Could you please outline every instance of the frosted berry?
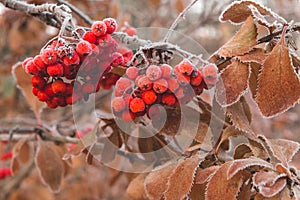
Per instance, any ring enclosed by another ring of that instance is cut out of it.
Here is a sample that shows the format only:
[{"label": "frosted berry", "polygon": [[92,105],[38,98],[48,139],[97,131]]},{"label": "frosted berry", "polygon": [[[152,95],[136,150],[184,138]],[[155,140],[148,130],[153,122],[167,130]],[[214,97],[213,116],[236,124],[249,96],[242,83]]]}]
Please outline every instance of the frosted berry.
[{"label": "frosted berry", "polygon": [[115,112],[120,112],[124,110],[126,106],[125,99],[124,101],[123,97],[117,97],[113,99],[111,103],[111,106]]},{"label": "frosted berry", "polygon": [[43,91],[39,91],[37,95],[37,99],[38,97],[39,101],[44,101],[42,102],[47,101],[50,99],[48,95]]},{"label": "frosted berry", "polygon": [[170,78],[172,73],[172,67],[171,66],[167,64],[164,64],[160,66],[160,68],[162,73],[161,77],[162,75],[162,78]]},{"label": "frosted berry", "polygon": [[139,71],[137,67],[130,67],[126,69],[126,74],[129,79],[133,80],[137,78]]},{"label": "frosted berry", "polygon": [[175,92],[179,87],[179,83],[178,83],[177,79],[173,78],[171,78],[167,80],[168,84],[168,88],[171,92]]},{"label": "frosted berry", "polygon": [[89,43],[96,44],[97,40],[97,38],[93,32],[92,31],[88,31],[84,33],[82,37],[82,39],[88,41]]},{"label": "frosted berry", "polygon": [[136,113],[141,112],[145,110],[145,105],[144,101],[140,98],[136,97],[137,98],[133,98],[131,101],[129,107],[130,105],[130,110],[134,113]]},{"label": "frosted berry", "polygon": [[85,56],[89,55],[92,51],[92,47],[90,43],[86,41],[83,40],[81,41],[78,43],[77,42],[76,48],[76,52],[81,56]]},{"label": "frosted berry", "polygon": [[122,31],[126,33],[127,33],[128,36],[135,36],[137,34],[137,30],[133,27],[130,26],[126,28]]},{"label": "frosted berry", "polygon": [[128,88],[130,88],[131,84],[131,81],[129,79],[122,77],[116,82],[115,91],[115,96],[119,96],[123,95],[124,91]]},{"label": "frosted berry", "polygon": [[135,117],[133,113],[131,111],[127,110],[126,110],[122,112],[122,117],[123,121],[128,122],[129,122],[133,121]]},{"label": "frosted berry", "polygon": [[43,62],[48,65],[51,65],[57,63],[58,59],[58,56],[56,51],[52,48],[48,48],[44,49],[41,55],[42,57]]},{"label": "frosted berry", "polygon": [[55,94],[63,94],[65,93],[67,88],[66,89],[66,84],[62,81],[64,80],[59,79],[57,80],[56,81],[52,83],[52,89]]},{"label": "frosted berry", "polygon": [[216,65],[211,63],[206,65],[202,68],[201,73],[203,78],[206,84],[213,85],[217,82],[218,78],[218,69]]},{"label": "frosted berry", "polygon": [[118,52],[115,52],[111,54],[111,58],[112,60],[111,65],[113,66],[117,66],[122,64],[124,60],[123,56],[122,54]]},{"label": "frosted berry", "polygon": [[111,18],[107,18],[102,21],[106,24],[107,29],[106,32],[106,33],[111,34],[117,29],[117,23],[115,19]]},{"label": "frosted berry", "polygon": [[106,24],[102,21],[96,21],[92,24],[91,29],[92,33],[93,32],[95,36],[101,36],[105,34],[107,30]]},{"label": "frosted berry", "polygon": [[29,57],[25,59],[22,64],[22,66],[25,70],[25,67],[28,62],[33,60],[35,58]]},{"label": "frosted berry", "polygon": [[58,77],[62,77],[64,73],[63,69],[64,69],[62,65],[60,63],[56,63],[58,64],[50,65],[47,67],[47,72],[49,76]]},{"label": "frosted berry", "polygon": [[33,60],[33,61],[35,65],[39,71],[45,72],[46,70],[47,65],[44,63],[41,55],[36,55]]},{"label": "frosted berry", "polygon": [[143,92],[141,96],[141,97],[145,103],[146,104],[150,105],[151,104],[152,104],[156,101],[157,97],[156,93],[152,90],[148,90],[148,91]]},{"label": "frosted berry", "polygon": [[79,56],[76,52],[77,51],[71,51],[73,52],[69,52],[66,56],[63,57],[63,63],[67,66],[71,66],[78,65],[80,61],[80,57]]},{"label": "frosted berry", "polygon": [[30,60],[26,63],[25,68],[26,73],[28,73],[32,75],[38,75],[39,73],[39,71],[35,64],[34,64],[33,60],[34,59]]},{"label": "frosted berry", "polygon": [[191,62],[185,59],[186,60],[181,61],[178,65],[179,66],[178,68],[179,72],[185,75],[191,75],[191,74],[193,70],[193,66]]},{"label": "frosted berry", "polygon": [[47,83],[45,79],[39,76],[32,76],[31,81],[31,83],[33,87],[41,90],[45,88],[43,87],[45,87]]},{"label": "frosted berry", "polygon": [[199,70],[195,71],[194,70],[191,76],[190,82],[192,86],[199,86],[201,83],[203,79],[201,74]]},{"label": "frosted berry", "polygon": [[190,76],[182,74],[178,74],[177,77],[177,79],[180,85],[186,85],[190,83]]},{"label": "frosted berry", "polygon": [[153,90],[157,93],[161,94],[167,91],[168,87],[168,82],[164,79],[160,79],[156,81],[155,81],[153,85]]},{"label": "frosted berry", "polygon": [[158,80],[160,77],[161,79],[162,73],[161,68],[155,65],[151,65],[147,68],[146,72],[146,76],[152,81]]},{"label": "frosted berry", "polygon": [[113,40],[111,36],[108,34],[106,34],[98,38],[97,43],[98,41],[98,46],[102,48],[107,48],[112,46],[112,40]]},{"label": "frosted berry", "polygon": [[137,82],[137,86],[143,91],[149,90],[152,89],[153,84],[151,80],[146,76],[145,75],[141,77],[140,77]]}]

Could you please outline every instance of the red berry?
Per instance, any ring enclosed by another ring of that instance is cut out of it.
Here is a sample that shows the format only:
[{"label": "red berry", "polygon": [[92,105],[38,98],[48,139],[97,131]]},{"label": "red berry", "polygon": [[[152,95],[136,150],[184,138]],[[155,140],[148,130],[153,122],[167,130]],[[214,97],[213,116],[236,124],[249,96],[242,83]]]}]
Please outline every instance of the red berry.
[{"label": "red berry", "polygon": [[62,65],[60,63],[56,63],[58,64],[50,65],[47,67],[47,72],[49,76],[58,77],[62,77],[64,73],[63,69],[64,69]]},{"label": "red berry", "polygon": [[111,57],[112,60],[111,65],[113,66],[117,66],[122,64],[124,60],[123,55],[121,53],[117,52],[113,52],[110,57]]},{"label": "red berry", "polygon": [[90,54],[91,54],[92,50],[92,47],[90,43],[86,41],[82,40],[83,41],[78,42],[76,46],[76,51],[78,54],[78,55],[82,56],[86,56]]},{"label": "red berry", "polygon": [[168,84],[168,89],[172,92],[174,93],[179,87],[179,83],[178,83],[177,79],[173,78],[171,78],[167,80]]},{"label": "red berry", "polygon": [[184,89],[181,87],[179,87],[177,91],[175,93],[176,98],[179,99],[183,98],[185,94],[184,93]]},{"label": "red berry", "polygon": [[162,70],[162,76],[161,74],[162,78],[170,78],[172,73],[172,67],[171,66],[167,64],[164,64],[160,66],[161,72]]},{"label": "red berry", "polygon": [[101,35],[103,36],[99,37],[97,43],[98,41],[98,46],[101,48],[107,48],[112,46],[112,41],[113,41],[112,37],[108,34],[104,34],[106,35]]},{"label": "red berry", "polygon": [[32,87],[32,92],[36,97],[37,95],[40,90],[38,88]]},{"label": "red berry", "polygon": [[47,83],[45,79],[39,76],[32,76],[31,81],[31,83],[33,87],[41,90],[45,88],[43,87],[45,87]]},{"label": "red berry", "polygon": [[191,62],[186,59],[182,61],[178,64],[179,67],[178,68],[179,72],[183,74],[188,76],[189,74],[190,76],[193,70],[193,66]]},{"label": "red berry", "polygon": [[43,62],[48,65],[51,65],[57,63],[58,59],[58,56],[56,51],[52,48],[48,48],[44,49],[41,55],[42,57]]},{"label": "red berry", "polygon": [[61,95],[65,93],[66,91],[66,84],[62,81],[64,80],[58,79],[56,81],[52,83],[52,89],[55,94],[61,94]]},{"label": "red berry", "polygon": [[73,85],[70,83],[65,83],[66,87],[66,93],[65,91],[66,96],[72,95],[73,91]]},{"label": "red berry", "polygon": [[145,110],[145,104],[143,100],[140,98],[136,97],[132,99],[129,106],[130,106],[130,110],[134,113],[136,113],[141,112]]},{"label": "red berry", "polygon": [[0,160],[6,160],[11,159],[13,155],[12,151],[10,151],[1,155]]},{"label": "red berry", "polygon": [[92,52],[93,55],[99,55],[102,51],[100,53],[100,50],[97,45],[93,44],[91,44]]},{"label": "red berry", "polygon": [[167,83],[166,79],[160,79],[156,81],[155,81],[153,85],[153,90],[157,93],[161,94],[167,91],[168,87],[168,81]]},{"label": "red berry", "polygon": [[97,40],[97,38],[93,32],[91,31],[87,31],[87,33],[86,31],[82,37],[82,39],[88,41],[89,43],[96,44]]},{"label": "red berry", "polygon": [[152,90],[148,90],[148,91],[143,92],[141,97],[145,103],[146,104],[150,105],[151,104],[152,104],[156,101],[157,97],[156,93]]},{"label": "red berry", "polygon": [[218,78],[218,69],[216,65],[211,63],[206,65],[201,69],[201,73],[205,83],[210,85],[214,85],[217,82]]},{"label": "red berry", "polygon": [[126,47],[121,47],[120,46],[119,51],[123,56],[124,57],[131,59],[132,59],[133,55],[133,54],[132,50]]},{"label": "red berry", "polygon": [[162,98],[162,103],[167,105],[169,106],[173,106],[176,102],[176,97],[172,94],[167,93],[163,95]]},{"label": "red berry", "polygon": [[195,71],[194,70],[191,76],[190,82],[192,86],[199,86],[201,84],[202,80],[203,79],[201,74],[199,70]]},{"label": "red berry", "polygon": [[190,76],[182,74],[177,74],[177,79],[180,85],[186,85],[190,83]]},{"label": "red berry", "polygon": [[63,57],[63,63],[67,66],[71,66],[78,65],[80,62],[80,58],[78,54],[77,55],[76,51],[73,51],[67,54],[67,55]]},{"label": "red berry", "polygon": [[120,112],[124,110],[126,106],[126,103],[124,99],[122,98],[124,97],[117,97],[113,99],[111,103],[111,106],[115,112]]},{"label": "red berry", "polygon": [[38,75],[39,73],[39,71],[35,64],[34,64],[33,60],[34,59],[30,60],[26,63],[25,67],[25,71],[30,74],[33,75]]},{"label": "red berry", "polygon": [[94,35],[99,37],[100,36],[104,35],[106,33],[107,29],[106,24],[102,21],[96,21],[92,24],[91,29],[91,30],[94,34]]},{"label": "red berry", "polygon": [[53,97],[51,100],[51,104],[52,102],[55,106],[55,104],[59,106],[62,106],[63,107],[67,105],[67,103],[65,101],[64,97]]},{"label": "red berry", "polygon": [[37,99],[38,97],[39,101],[44,101],[42,102],[47,101],[50,99],[48,95],[43,91],[39,91],[37,95]]},{"label": "red berry", "polygon": [[22,64],[22,66],[25,70],[25,67],[28,62],[33,60],[33,58],[31,57],[29,57],[25,59]]},{"label": "red berry", "polygon": [[107,29],[106,32],[106,33],[110,34],[114,32],[117,28],[117,23],[115,19],[111,18],[107,18],[102,21],[106,24]]},{"label": "red berry", "polygon": [[34,63],[39,71],[44,72],[46,72],[46,67],[48,66],[44,63],[41,55],[36,55],[33,60]]},{"label": "red berry", "polygon": [[131,111],[127,110],[126,110],[122,112],[122,117],[123,121],[128,122],[130,122],[134,120],[135,116]]},{"label": "red berry", "polygon": [[55,103],[57,102],[48,101],[46,102],[48,107],[53,109],[58,107],[59,106]]},{"label": "red berry", "polygon": [[140,77],[137,83],[137,86],[143,91],[149,90],[152,89],[153,85],[152,81],[146,76],[144,75],[141,77]]},{"label": "red berry", "polygon": [[139,71],[137,67],[129,67],[128,69],[127,67],[126,73],[127,77],[132,80],[136,79],[138,75]]},{"label": "red berry", "polygon": [[146,76],[152,81],[158,80],[160,77],[161,79],[162,73],[161,68],[155,65],[151,65],[147,68],[146,72]]},{"label": "red berry", "polygon": [[119,96],[123,95],[124,91],[129,88],[131,87],[131,81],[129,79],[122,77],[116,82],[115,91],[115,96]]},{"label": "red berry", "polygon": [[50,83],[48,84],[47,84],[44,90],[45,93],[50,97],[54,96],[54,93],[52,88],[52,84]]}]

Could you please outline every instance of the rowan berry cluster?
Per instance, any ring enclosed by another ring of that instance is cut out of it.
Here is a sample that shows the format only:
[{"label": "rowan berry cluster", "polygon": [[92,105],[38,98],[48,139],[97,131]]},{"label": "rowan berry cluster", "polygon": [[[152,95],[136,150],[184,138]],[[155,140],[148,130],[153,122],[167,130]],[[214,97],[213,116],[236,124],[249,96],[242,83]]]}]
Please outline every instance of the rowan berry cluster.
[{"label": "rowan berry cluster", "polygon": [[149,119],[153,119],[155,117],[160,115],[160,111],[155,104],[159,104],[165,106],[174,107],[186,104],[191,101],[193,97],[201,94],[203,90],[209,88],[206,86],[215,84],[218,78],[217,75],[218,69],[213,63],[197,69],[189,60],[185,59],[173,68],[169,64],[153,65],[149,65],[146,69],[140,69],[134,66],[127,68],[125,77],[120,78],[116,83],[115,90],[115,96],[111,103],[114,113],[117,117],[121,117],[124,121],[128,122],[133,120],[137,117],[147,115]]},{"label": "rowan berry cluster", "polygon": [[90,94],[100,91],[101,86],[104,89],[110,89],[121,76],[111,73],[111,69],[120,65],[125,66],[128,61],[132,59],[132,51],[126,48],[120,48],[117,41],[110,35],[117,29],[117,24],[115,20],[111,18],[107,18],[102,21],[95,21],[89,30],[84,30],[80,35],[79,33],[72,37],[60,37],[50,42],[46,47],[41,50],[40,54],[34,57],[28,58],[23,62],[23,66],[26,72],[33,75],[31,82],[33,87],[32,92],[40,101],[45,102],[51,108],[55,108],[59,106],[64,106],[73,104],[82,99],[88,100]]}]

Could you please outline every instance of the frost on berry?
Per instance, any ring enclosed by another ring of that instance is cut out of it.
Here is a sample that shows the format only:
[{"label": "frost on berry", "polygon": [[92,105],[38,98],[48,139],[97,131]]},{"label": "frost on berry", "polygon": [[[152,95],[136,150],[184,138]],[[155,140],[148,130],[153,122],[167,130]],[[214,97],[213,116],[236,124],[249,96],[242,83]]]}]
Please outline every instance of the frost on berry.
[{"label": "frost on berry", "polygon": [[82,39],[87,41],[92,44],[96,44],[97,40],[97,38],[95,34],[91,31],[87,31],[83,34]]},{"label": "frost on berry", "polygon": [[63,66],[59,63],[56,64],[47,66],[47,73],[49,76],[58,77],[62,77],[64,73],[64,71],[62,70],[64,70]]},{"label": "frost on berry", "polygon": [[82,40],[84,41],[79,41],[81,42],[77,43],[76,48],[76,52],[81,56],[85,56],[89,55],[92,51],[92,47],[90,43],[86,41]]},{"label": "frost on berry", "polygon": [[168,88],[168,82],[164,79],[158,79],[160,80],[156,80],[153,84],[153,89],[155,92],[160,94],[166,92]]},{"label": "frost on berry", "polygon": [[193,70],[193,66],[191,62],[185,59],[186,60],[181,61],[178,65],[178,68],[179,72],[183,74],[183,75],[187,75],[187,76],[191,75],[191,74]]},{"label": "frost on berry", "polygon": [[143,76],[139,78],[137,82],[137,86],[142,90],[144,91],[152,89],[153,84],[152,82],[147,76],[143,75]]},{"label": "frost on berry", "polygon": [[101,36],[105,34],[107,30],[106,24],[102,21],[96,21],[92,24],[91,29],[92,33],[93,32],[95,36]]},{"label": "frost on berry", "polygon": [[211,85],[217,84],[216,83],[218,79],[218,69],[216,65],[211,63],[212,64],[208,64],[203,67],[201,71],[202,76],[206,84]]},{"label": "frost on berry", "polygon": [[151,65],[147,68],[146,72],[146,76],[152,81],[158,80],[160,77],[161,79],[162,73],[161,68],[155,65]]},{"label": "frost on berry", "polygon": [[115,19],[111,18],[105,18],[103,21],[106,25],[107,28],[106,33],[111,34],[117,29],[117,23]]},{"label": "frost on berry", "polygon": [[129,88],[131,87],[131,81],[129,79],[122,77],[116,82],[115,91],[115,96],[119,96],[123,95],[124,91]]},{"label": "frost on berry", "polygon": [[113,99],[111,103],[111,106],[115,112],[120,112],[124,110],[126,106],[125,99],[124,101],[123,97],[117,97]]},{"label": "frost on berry", "polygon": [[44,49],[41,55],[42,57],[43,62],[48,65],[55,64],[57,62],[58,58],[57,52],[52,48],[47,48],[45,49]]},{"label": "frost on berry", "polygon": [[172,73],[172,67],[170,65],[166,64],[162,64],[160,67],[162,73],[161,77],[164,78],[170,78]]},{"label": "frost on berry", "polygon": [[139,71],[137,67],[130,67],[126,69],[126,74],[129,79],[133,80],[137,78],[139,73]]}]

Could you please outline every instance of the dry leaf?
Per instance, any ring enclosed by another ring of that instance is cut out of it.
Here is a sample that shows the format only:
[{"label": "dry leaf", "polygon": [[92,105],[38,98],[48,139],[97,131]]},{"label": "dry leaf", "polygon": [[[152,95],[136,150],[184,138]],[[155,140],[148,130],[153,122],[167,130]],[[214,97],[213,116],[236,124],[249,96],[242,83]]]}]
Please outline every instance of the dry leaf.
[{"label": "dry leaf", "polygon": [[259,73],[261,69],[261,65],[257,63],[253,62],[251,64],[250,62],[251,72],[249,82],[249,87],[251,91],[253,99],[257,98],[256,97],[257,90],[258,80]]},{"label": "dry leaf", "polygon": [[223,57],[230,57],[242,55],[252,50],[256,44],[257,30],[257,28],[251,16],[250,15],[238,32],[225,44],[218,50],[218,54]]},{"label": "dry leaf", "polygon": [[277,180],[273,185],[268,187],[268,186],[261,187],[259,192],[265,197],[272,197],[276,195],[282,191],[287,184],[286,178],[281,178]]},{"label": "dry leaf", "polygon": [[193,185],[195,174],[200,164],[204,159],[204,155],[195,155],[191,157],[186,159],[177,165],[177,166],[173,171],[169,179],[168,186],[168,187],[164,194],[165,200],[176,200],[176,199],[180,200],[184,198],[191,190],[192,185]]},{"label": "dry leaf", "polygon": [[228,199],[235,199],[243,183],[243,174],[241,173],[235,175],[237,176],[231,177],[227,177],[227,172],[232,163],[230,162],[226,162],[212,175],[208,182],[206,193],[206,200]]},{"label": "dry leaf", "polygon": [[256,101],[260,110],[265,117],[271,117],[276,115],[285,111],[296,104],[300,97],[300,82],[292,64],[291,59],[289,53],[289,49],[285,46],[282,38],[278,44],[274,47],[272,51],[266,59],[262,67],[261,73],[259,74]]},{"label": "dry leaf", "polygon": [[233,157],[235,160],[240,159],[247,158],[251,156],[255,156],[254,155],[253,151],[250,145],[245,143],[242,143],[235,147],[233,155]]},{"label": "dry leaf", "polygon": [[297,142],[291,140],[281,139],[269,139],[270,143],[271,141],[272,146],[277,146],[281,151],[285,158],[287,162],[290,162],[298,151],[299,151],[300,147],[300,144]]},{"label": "dry leaf", "polygon": [[167,166],[163,166],[159,168],[161,169],[155,169],[146,177],[144,185],[147,197],[151,200],[161,199],[163,195],[167,188],[168,179],[172,172],[176,166],[176,163],[172,163]]},{"label": "dry leaf", "polygon": [[43,182],[54,192],[59,192],[61,185],[63,177],[64,171],[64,165],[58,153],[54,150],[53,149],[50,144],[47,143],[40,140],[38,143],[38,147],[37,152],[35,158],[35,163],[37,167],[37,169]]},{"label": "dry leaf", "polygon": [[177,13],[181,13],[184,9],[185,8],[185,4],[184,4],[183,0],[176,0],[175,3],[175,8],[177,12]]},{"label": "dry leaf", "polygon": [[192,188],[189,196],[191,200],[205,200],[205,194],[206,188],[206,184],[194,184]]},{"label": "dry leaf", "polygon": [[276,181],[280,178],[286,177],[286,174],[278,174],[277,172],[273,171],[257,171],[253,176],[253,185],[258,188],[258,189],[262,187],[267,186],[269,187],[274,185]]},{"label": "dry leaf", "polygon": [[146,199],[146,195],[145,191],[144,186],[145,179],[148,174],[147,173],[144,173],[140,174],[135,178],[131,181],[127,188],[126,192],[129,197],[135,200],[139,200]]},{"label": "dry leaf", "polygon": [[200,169],[198,170],[196,175],[195,178],[195,184],[202,184],[206,183],[211,176],[221,167],[219,166],[212,166],[204,169]]},{"label": "dry leaf", "polygon": [[251,199],[252,190],[251,192],[252,185],[251,182],[248,182],[248,183],[245,181],[244,180],[243,184],[240,189],[239,193],[237,197],[237,200],[246,200]]},{"label": "dry leaf", "polygon": [[235,1],[226,8],[224,10],[220,16],[220,18],[219,18],[221,22],[229,21],[233,23],[240,23],[245,21],[252,13],[251,8],[250,10],[249,5],[251,5],[255,7],[262,15],[271,15],[271,11],[259,4],[255,2],[251,1]]},{"label": "dry leaf", "polygon": [[221,77],[218,81],[216,85],[216,99],[219,104],[225,107],[233,104],[236,103],[245,92],[248,87],[248,83],[250,76],[250,68],[249,64],[243,63],[237,60],[235,60],[221,72]]},{"label": "dry leaf", "polygon": [[286,187],[280,192],[280,193],[274,196],[269,198],[267,197],[265,197],[259,193],[255,196],[254,200],[294,200],[298,199],[298,198],[294,196],[293,197],[289,196],[292,194],[290,190]]},{"label": "dry leaf", "polygon": [[250,52],[246,54],[241,56],[237,56],[237,59],[241,61],[241,62],[245,62],[249,63],[254,62],[254,63],[263,64],[264,60],[266,59],[267,55],[264,51],[264,49],[260,48],[254,48],[254,49],[250,51]]},{"label": "dry leaf", "polygon": [[236,160],[232,162],[232,163],[228,169],[227,173],[228,179],[232,178],[234,176],[239,172],[247,168],[255,166],[268,168],[269,169],[273,169],[273,166],[269,163],[259,158],[255,157],[251,157],[249,158]]},{"label": "dry leaf", "polygon": [[41,102],[33,95],[32,90],[31,79],[31,75],[27,74],[23,68],[22,66],[22,62],[17,62],[12,68],[12,73],[14,78],[15,78],[17,85],[17,86],[21,91],[30,107],[33,111],[38,121],[39,124],[40,122],[40,113],[45,104]]},{"label": "dry leaf", "polygon": [[227,141],[230,137],[234,137],[238,136],[243,135],[243,133],[235,128],[236,127],[231,126],[227,126],[229,127],[226,127],[223,131],[219,142],[216,148],[215,147],[216,152],[218,152],[220,147],[221,146],[223,142]]}]

